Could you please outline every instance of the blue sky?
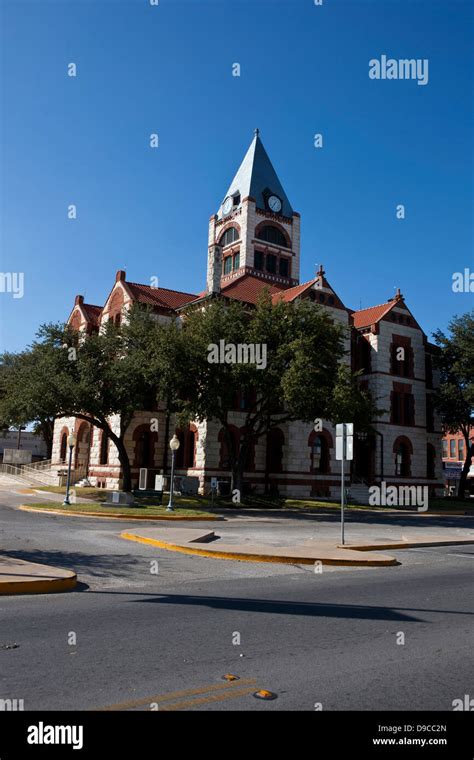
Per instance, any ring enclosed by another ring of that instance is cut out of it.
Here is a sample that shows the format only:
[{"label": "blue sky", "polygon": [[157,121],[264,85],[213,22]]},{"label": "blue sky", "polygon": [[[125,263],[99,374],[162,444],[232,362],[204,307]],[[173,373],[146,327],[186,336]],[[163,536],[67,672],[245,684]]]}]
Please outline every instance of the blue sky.
[{"label": "blue sky", "polygon": [[[78,292],[90,303],[103,304],[118,268],[126,268],[128,280],[147,283],[156,275],[161,286],[199,293],[205,283],[208,217],[216,211],[257,127],[291,202],[302,215],[302,282],[313,276],[315,265],[323,262],[327,277],[346,305],[355,309],[385,302],[398,285],[425,332],[445,327],[452,315],[472,309],[472,293],[452,293],[452,273],[473,266],[473,17],[472,2],[435,0],[325,0],[320,8],[311,0],[162,0],[154,7],[146,0],[44,1],[0,0],[2,20],[1,97],[1,271],[25,273],[24,298],[0,292],[1,350],[19,350],[31,341],[40,323],[66,319]],[[367,62],[384,54],[394,58],[429,58],[429,82],[370,80]],[[159,133],[159,149],[149,148],[149,134]],[[396,220],[396,204],[406,205],[406,219]],[[76,203],[78,219],[67,219],[67,206]],[[323,133],[324,148],[314,148],[313,134]],[[77,78],[66,76],[69,62],[77,63]],[[234,62],[241,63],[241,77],[231,76]]]}]

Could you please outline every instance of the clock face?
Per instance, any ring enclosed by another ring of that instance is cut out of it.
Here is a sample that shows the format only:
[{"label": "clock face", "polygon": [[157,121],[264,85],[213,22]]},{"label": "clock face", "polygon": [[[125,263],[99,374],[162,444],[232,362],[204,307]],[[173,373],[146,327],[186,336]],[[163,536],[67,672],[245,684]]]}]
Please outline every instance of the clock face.
[{"label": "clock face", "polygon": [[229,214],[232,209],[233,205],[233,200],[230,196],[225,199],[222,208],[225,215]]},{"label": "clock face", "polygon": [[275,195],[271,195],[268,199],[268,205],[271,210],[275,213],[279,213],[281,211],[282,205],[281,200]]}]

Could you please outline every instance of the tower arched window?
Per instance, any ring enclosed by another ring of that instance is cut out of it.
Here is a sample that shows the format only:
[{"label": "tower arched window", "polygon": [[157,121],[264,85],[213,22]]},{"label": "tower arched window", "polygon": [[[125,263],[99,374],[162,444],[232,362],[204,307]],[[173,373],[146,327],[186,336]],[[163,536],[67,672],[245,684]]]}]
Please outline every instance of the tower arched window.
[{"label": "tower arched window", "polygon": [[260,240],[282,247],[288,247],[288,244],[284,234],[279,228],[272,225],[265,225],[257,231],[256,237]]},{"label": "tower arched window", "polygon": [[220,239],[219,244],[224,247],[238,240],[239,238],[239,233],[236,227],[229,227],[223,234]]}]

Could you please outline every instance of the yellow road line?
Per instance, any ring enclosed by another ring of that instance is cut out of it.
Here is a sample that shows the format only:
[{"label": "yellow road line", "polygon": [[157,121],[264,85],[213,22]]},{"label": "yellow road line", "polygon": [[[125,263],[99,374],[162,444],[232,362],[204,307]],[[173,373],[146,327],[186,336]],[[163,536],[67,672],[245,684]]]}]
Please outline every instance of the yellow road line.
[{"label": "yellow road line", "polygon": [[257,689],[255,683],[253,686],[242,689],[235,689],[229,692],[225,693],[187,700],[175,703],[169,706],[163,707],[160,711],[171,711],[195,707],[195,706],[207,703],[219,702],[225,700],[237,698],[254,693]]},{"label": "yellow road line", "polygon": [[190,689],[174,692],[164,695],[153,696],[111,705],[97,709],[100,711],[109,711],[126,710],[131,708],[153,703],[158,704],[175,700],[181,697],[185,697],[204,694],[211,692],[228,690],[233,688],[235,690],[237,685],[252,685],[252,690],[255,690],[256,679],[243,679],[238,681],[213,684],[207,687],[203,687],[195,689]]}]

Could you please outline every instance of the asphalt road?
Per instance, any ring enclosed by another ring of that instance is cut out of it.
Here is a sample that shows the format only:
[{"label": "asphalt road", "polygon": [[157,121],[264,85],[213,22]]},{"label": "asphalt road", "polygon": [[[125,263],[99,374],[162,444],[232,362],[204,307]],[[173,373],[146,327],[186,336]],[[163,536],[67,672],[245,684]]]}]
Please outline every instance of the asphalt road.
[{"label": "asphalt road", "polygon": [[[394,552],[402,565],[388,568],[326,568],[319,574],[309,567],[231,562],[182,555],[122,540],[118,534],[135,523],[41,515],[17,511],[12,507],[28,499],[4,488],[0,493],[0,552],[77,570],[82,588],[67,594],[0,598],[0,699],[23,699],[25,709],[80,709],[313,710],[320,704],[323,710],[451,710],[453,700],[474,694],[473,644],[474,640],[474,546],[451,546]],[[285,525],[274,535],[332,523],[331,518],[285,518]],[[473,521],[455,519],[429,525],[474,529]],[[261,688],[277,694],[274,701],[260,701],[252,695]],[[379,531],[383,537],[396,520],[384,520]],[[227,672],[240,677],[229,685],[221,678]],[[267,533],[277,518],[261,522]],[[374,519],[367,517],[367,524],[374,529]]]}]

